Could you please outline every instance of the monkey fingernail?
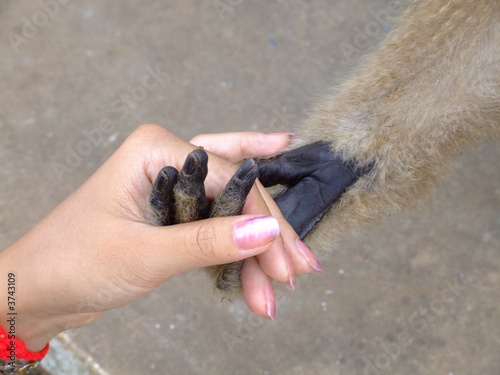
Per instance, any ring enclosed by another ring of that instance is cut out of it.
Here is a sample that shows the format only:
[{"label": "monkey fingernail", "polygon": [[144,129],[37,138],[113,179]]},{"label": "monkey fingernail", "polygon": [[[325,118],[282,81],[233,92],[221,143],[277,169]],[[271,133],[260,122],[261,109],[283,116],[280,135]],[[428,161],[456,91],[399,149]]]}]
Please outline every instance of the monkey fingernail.
[{"label": "monkey fingernail", "polygon": [[323,273],[324,269],[323,268],[310,249],[298,238],[297,237],[296,244],[299,251],[304,257],[306,260],[317,273]]},{"label": "monkey fingernail", "polygon": [[152,196],[156,198],[158,201],[163,202],[171,198],[172,193],[174,186],[177,181],[178,175],[178,171],[174,167],[168,166],[162,169],[158,174],[153,186]]},{"label": "monkey fingernail", "polygon": [[272,285],[272,281],[267,281],[265,285],[266,308],[266,312],[268,316],[271,320],[275,320],[276,308],[275,297],[273,283]]},{"label": "monkey fingernail", "polygon": [[185,163],[182,170],[182,173],[187,176],[191,176],[196,170],[199,164],[199,161],[194,154],[189,154],[185,161]]},{"label": "monkey fingernail", "polygon": [[240,250],[249,250],[264,246],[272,242],[279,234],[279,225],[277,220],[273,217],[261,216],[252,219],[237,223],[234,228],[233,232],[233,236],[236,247]]},{"label": "monkey fingernail", "polygon": [[188,177],[192,176],[196,171],[199,174],[205,174],[204,171],[206,167],[208,159],[206,152],[200,149],[197,149],[188,154],[181,172],[184,176]]}]

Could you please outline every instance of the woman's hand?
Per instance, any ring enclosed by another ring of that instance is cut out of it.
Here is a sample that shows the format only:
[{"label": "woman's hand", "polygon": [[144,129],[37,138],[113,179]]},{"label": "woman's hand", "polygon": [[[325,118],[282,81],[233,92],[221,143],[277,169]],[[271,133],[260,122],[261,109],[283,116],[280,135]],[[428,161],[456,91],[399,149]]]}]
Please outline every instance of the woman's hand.
[{"label": "woman's hand", "polygon": [[[241,216],[216,218],[172,226],[158,227],[149,224],[145,218],[146,202],[158,171],[167,164],[181,169],[187,154],[196,147],[180,139],[164,129],[153,125],[145,125],[136,130],[97,172],[35,227],[9,248],[0,254],[1,290],[6,290],[7,273],[14,272],[17,278],[16,307],[18,314],[17,336],[33,351],[41,350],[48,341],[63,330],[83,326],[97,319],[103,312],[129,303],[150,292],[161,283],[178,274],[191,269],[249,258],[245,263],[242,278],[245,299],[251,310],[261,316],[274,317],[275,301],[270,279],[293,283],[294,272],[310,272],[315,267],[315,259],[296,246],[297,235],[284,220],[272,200],[258,183],[252,190]],[[223,156],[210,155],[206,191],[212,197],[220,193],[238,166],[225,159],[235,162],[248,157],[267,156],[278,152],[289,143],[288,134],[265,135],[259,133],[198,136],[191,141]],[[5,327],[6,311],[1,311],[0,324]]]},{"label": "woman's hand", "polygon": [[[271,279],[277,280],[287,283],[289,289],[295,289],[295,273],[301,274],[308,273],[314,270],[320,273],[324,270],[309,248],[299,239],[297,234],[283,216],[276,204],[258,180],[256,184],[258,192],[267,206],[266,214],[277,218],[280,226],[281,235],[271,247],[270,251],[261,254],[254,258],[246,259],[243,268],[241,278],[244,299],[251,310],[258,315],[274,318],[275,301]],[[260,133],[241,133],[234,133],[198,135],[190,141],[194,145],[202,147],[233,162],[238,163],[248,158],[260,158],[272,156],[281,152],[289,145],[291,133],[266,134]],[[251,199],[252,192],[248,198],[243,213],[253,212],[248,203]]]}]

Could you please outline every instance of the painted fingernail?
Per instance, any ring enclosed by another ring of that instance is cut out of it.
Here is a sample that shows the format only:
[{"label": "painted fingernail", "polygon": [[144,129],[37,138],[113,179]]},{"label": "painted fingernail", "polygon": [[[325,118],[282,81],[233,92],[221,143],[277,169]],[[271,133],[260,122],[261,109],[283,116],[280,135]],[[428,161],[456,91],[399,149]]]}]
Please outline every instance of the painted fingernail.
[{"label": "painted fingernail", "polygon": [[276,310],[275,298],[274,289],[272,282],[273,281],[267,281],[265,285],[266,308],[266,310],[268,317],[272,320],[276,319],[275,318]]},{"label": "painted fingernail", "polygon": [[285,249],[284,254],[287,265],[289,277],[289,280],[287,284],[287,288],[292,291],[295,290],[295,284],[296,286],[295,279],[295,275],[292,263],[290,256],[286,250]]},{"label": "painted fingernail", "polygon": [[298,135],[299,133],[295,131],[289,131],[291,132],[285,131],[281,132],[270,133],[270,135],[289,135],[287,136],[292,137]]},{"label": "painted fingernail", "polygon": [[296,244],[299,251],[304,257],[306,260],[317,273],[323,273],[324,269],[323,268],[310,249],[298,238],[297,237]]},{"label": "painted fingernail", "polygon": [[278,222],[274,217],[262,216],[241,222],[236,224],[233,231],[233,236],[236,247],[240,250],[249,250],[266,245],[273,241],[279,234],[279,226]]},{"label": "painted fingernail", "polygon": [[269,134],[271,135],[276,135],[281,136],[285,135],[289,137],[289,138],[293,138],[300,134],[298,133],[300,132],[288,132],[284,131],[286,132],[279,132]]}]

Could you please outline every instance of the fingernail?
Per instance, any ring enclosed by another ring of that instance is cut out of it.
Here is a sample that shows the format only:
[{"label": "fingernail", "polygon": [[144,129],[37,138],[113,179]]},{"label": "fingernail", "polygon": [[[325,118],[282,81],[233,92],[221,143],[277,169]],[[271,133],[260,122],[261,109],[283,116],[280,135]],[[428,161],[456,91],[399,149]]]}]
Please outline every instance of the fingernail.
[{"label": "fingernail", "polygon": [[296,244],[299,251],[304,257],[314,270],[318,273],[323,273],[324,269],[323,268],[310,249],[298,238],[297,237]]},{"label": "fingernail", "polygon": [[272,320],[276,319],[275,318],[276,311],[275,296],[272,281],[267,281],[265,285],[266,308],[266,310],[268,317]]},{"label": "fingernail", "polygon": [[271,135],[286,135],[290,137],[294,137],[298,135],[300,133],[296,132],[274,132],[276,133],[271,133]]},{"label": "fingernail", "polygon": [[188,154],[181,172],[182,173],[187,176],[191,176],[196,172],[205,169],[208,161],[208,155],[203,149],[197,149]]},{"label": "fingernail", "polygon": [[277,220],[273,217],[262,216],[241,222],[236,224],[233,231],[233,236],[236,247],[240,250],[249,250],[266,245],[273,241],[279,234],[279,225]]},{"label": "fingernail", "polygon": [[192,175],[196,170],[199,163],[199,161],[196,156],[192,153],[187,156],[185,163],[182,170],[182,173],[188,176]]},{"label": "fingernail", "polygon": [[287,265],[289,277],[289,280],[287,284],[287,288],[292,291],[295,290],[295,274],[293,268],[292,261],[287,251],[285,249],[284,254]]}]

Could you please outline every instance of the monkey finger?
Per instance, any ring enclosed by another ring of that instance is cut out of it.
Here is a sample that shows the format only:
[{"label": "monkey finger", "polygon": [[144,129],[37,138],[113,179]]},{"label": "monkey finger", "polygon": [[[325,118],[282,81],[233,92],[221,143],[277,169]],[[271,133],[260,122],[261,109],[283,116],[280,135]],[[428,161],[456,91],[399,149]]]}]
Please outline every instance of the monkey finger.
[{"label": "monkey finger", "polygon": [[[210,217],[216,217],[235,216],[241,214],[248,195],[258,175],[258,166],[253,159],[249,159],[242,164],[227,184],[222,194],[216,200],[212,206]],[[241,288],[240,278],[242,261],[219,266],[211,267],[207,270],[215,280],[216,288],[222,291],[232,291]]]},{"label": "monkey finger", "polygon": [[159,225],[169,225],[173,223],[175,212],[173,190],[178,178],[178,171],[173,167],[167,166],[160,171],[153,185],[153,188],[149,198],[150,207],[153,212],[154,222]]},{"label": "monkey finger", "polygon": [[[254,160],[251,159],[244,162],[231,178],[220,197],[217,199],[212,208],[211,217],[232,216],[241,214],[249,193],[258,175],[258,166]],[[228,291],[241,288],[239,277],[235,277],[235,272],[240,272],[241,268],[231,264],[225,266],[213,268],[209,271],[212,275],[216,276],[216,285],[218,289]],[[282,281],[286,281],[290,280],[289,271],[291,267],[284,253],[280,248],[275,246],[269,251],[273,254],[283,254],[277,261],[272,262],[270,266],[266,267],[270,276]],[[256,195],[254,190],[254,197],[250,199],[250,208],[247,208],[247,212],[260,213],[269,212],[264,200]],[[274,206],[274,201],[269,197]],[[266,265],[271,262],[264,262]]]},{"label": "monkey finger", "polygon": [[208,172],[208,155],[203,149],[196,149],[189,154],[186,159],[183,167],[179,175],[177,184],[174,189],[174,193],[176,204],[176,219],[178,223],[188,222],[207,218],[208,214],[209,204],[206,196],[204,182]]},{"label": "monkey finger", "polygon": [[231,216],[239,215],[241,214],[248,195],[259,173],[259,169],[257,164],[252,158],[244,162],[233,176],[226,186],[220,197],[218,197],[213,205],[210,216],[212,217]]},{"label": "monkey finger", "polygon": [[258,161],[261,173],[260,180],[265,187],[273,186],[278,184],[292,186],[322,167],[322,164],[330,162],[336,157],[332,153],[328,143],[324,142],[316,142],[284,153],[268,159],[263,159]]}]

